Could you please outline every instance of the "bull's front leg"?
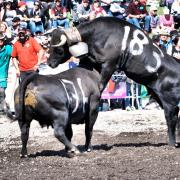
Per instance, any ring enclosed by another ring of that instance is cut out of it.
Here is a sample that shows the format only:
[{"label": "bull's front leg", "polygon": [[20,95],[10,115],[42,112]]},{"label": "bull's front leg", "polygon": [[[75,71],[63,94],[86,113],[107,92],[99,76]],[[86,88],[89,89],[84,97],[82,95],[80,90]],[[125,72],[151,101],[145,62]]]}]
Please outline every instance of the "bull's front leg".
[{"label": "bull's front leg", "polygon": [[91,152],[93,148],[92,149],[91,140],[93,132],[93,127],[97,118],[98,114],[99,100],[99,96],[92,95],[90,99],[90,105],[89,116],[86,120],[85,125],[85,137],[86,135],[85,149],[87,152]]},{"label": "bull's front leg", "polygon": [[23,121],[18,121],[21,132],[22,149],[21,150],[20,156],[21,158],[26,157],[27,157],[28,153],[27,152],[27,144],[29,136],[29,133],[30,123],[22,122]]}]

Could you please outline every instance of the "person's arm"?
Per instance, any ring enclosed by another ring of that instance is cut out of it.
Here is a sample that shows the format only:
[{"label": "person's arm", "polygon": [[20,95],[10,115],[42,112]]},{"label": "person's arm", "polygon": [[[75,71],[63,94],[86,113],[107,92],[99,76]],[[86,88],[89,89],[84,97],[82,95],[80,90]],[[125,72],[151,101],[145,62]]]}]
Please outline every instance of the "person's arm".
[{"label": "person's arm", "polygon": [[12,61],[15,67],[16,71],[17,78],[18,77],[20,76],[20,72],[18,64],[18,60],[16,58],[12,58]]}]

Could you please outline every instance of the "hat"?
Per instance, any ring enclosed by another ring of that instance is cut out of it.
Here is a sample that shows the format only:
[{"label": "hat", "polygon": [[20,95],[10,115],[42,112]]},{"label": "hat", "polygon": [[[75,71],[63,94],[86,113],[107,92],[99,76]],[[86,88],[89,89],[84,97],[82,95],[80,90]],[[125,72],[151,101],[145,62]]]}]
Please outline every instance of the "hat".
[{"label": "hat", "polygon": [[18,33],[22,32],[26,32],[26,28],[22,27],[21,27],[18,29]]},{"label": "hat", "polygon": [[165,14],[169,14],[169,9],[168,8],[164,8],[163,13]]},{"label": "hat", "polygon": [[12,21],[13,22],[19,22],[20,20],[20,18],[18,17],[14,17]]},{"label": "hat", "polygon": [[157,6],[153,5],[150,7],[150,11],[157,11],[157,9],[158,11]]},{"label": "hat", "polygon": [[21,0],[18,4],[18,7],[20,7],[24,5],[26,6],[26,2],[22,1]]},{"label": "hat", "polygon": [[163,35],[170,36],[170,32],[166,29],[161,29],[160,33],[158,34]]}]

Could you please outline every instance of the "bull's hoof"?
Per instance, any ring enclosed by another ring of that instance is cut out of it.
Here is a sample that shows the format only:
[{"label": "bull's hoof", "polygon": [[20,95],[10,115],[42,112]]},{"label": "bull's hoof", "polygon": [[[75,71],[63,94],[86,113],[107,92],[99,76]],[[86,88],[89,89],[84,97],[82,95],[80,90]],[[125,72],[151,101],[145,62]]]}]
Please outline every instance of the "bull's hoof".
[{"label": "bull's hoof", "polygon": [[180,147],[180,143],[175,143],[174,146],[175,148],[179,148]]},{"label": "bull's hoof", "polygon": [[20,158],[27,158],[29,156],[26,154],[20,154]]},{"label": "bull's hoof", "polygon": [[75,149],[71,150],[68,150],[67,153],[67,157],[72,158],[80,155],[81,154],[79,150]]}]

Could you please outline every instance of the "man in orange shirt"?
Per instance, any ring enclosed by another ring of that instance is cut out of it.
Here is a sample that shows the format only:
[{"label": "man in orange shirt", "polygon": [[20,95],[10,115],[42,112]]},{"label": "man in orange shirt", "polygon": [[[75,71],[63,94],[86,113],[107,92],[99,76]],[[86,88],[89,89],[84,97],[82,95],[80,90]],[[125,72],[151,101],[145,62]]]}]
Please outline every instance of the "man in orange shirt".
[{"label": "man in orange shirt", "polygon": [[40,44],[33,38],[28,35],[27,36],[26,29],[20,29],[18,33],[18,40],[14,43],[13,48],[12,54],[13,60],[14,66],[15,64],[16,72],[17,76],[20,76],[21,81],[27,76],[31,74],[32,73],[36,72],[41,61],[43,54],[43,50]]}]

